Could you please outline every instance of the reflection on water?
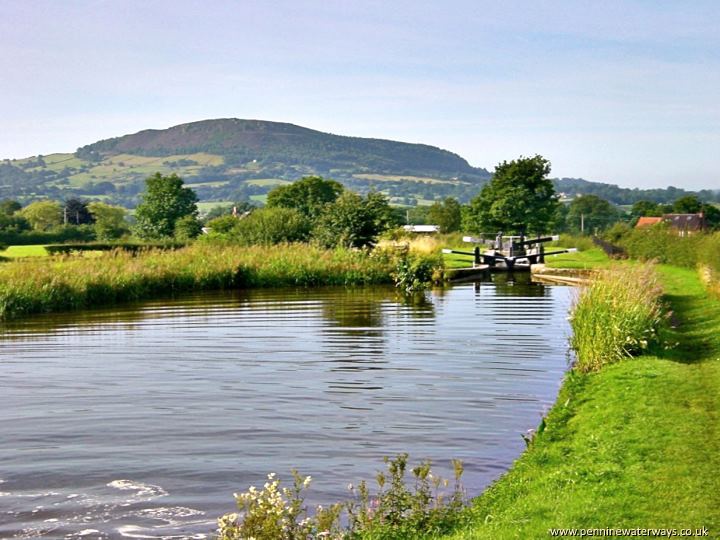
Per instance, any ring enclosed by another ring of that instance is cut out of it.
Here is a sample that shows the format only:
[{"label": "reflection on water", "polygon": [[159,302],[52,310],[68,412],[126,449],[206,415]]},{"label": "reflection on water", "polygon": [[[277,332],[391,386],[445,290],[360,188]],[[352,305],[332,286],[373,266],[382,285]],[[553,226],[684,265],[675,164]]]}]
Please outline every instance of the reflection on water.
[{"label": "reflection on water", "polygon": [[41,316],[4,326],[0,363],[0,389],[4,406],[0,413],[0,537],[139,538],[203,538],[212,532],[215,516],[232,509],[232,493],[263,482],[266,472],[275,471],[286,477],[293,466],[315,478],[309,503],[322,503],[345,498],[343,485],[374,476],[384,456],[408,451],[414,459],[431,458],[447,476],[451,456],[466,461],[466,486],[475,494],[507,467],[524,448],[519,434],[536,425],[544,409],[553,402],[565,366],[568,289],[528,283],[522,276],[495,275],[492,282],[459,286],[403,302],[391,288],[356,289],[266,290],[214,293],[78,313]]}]

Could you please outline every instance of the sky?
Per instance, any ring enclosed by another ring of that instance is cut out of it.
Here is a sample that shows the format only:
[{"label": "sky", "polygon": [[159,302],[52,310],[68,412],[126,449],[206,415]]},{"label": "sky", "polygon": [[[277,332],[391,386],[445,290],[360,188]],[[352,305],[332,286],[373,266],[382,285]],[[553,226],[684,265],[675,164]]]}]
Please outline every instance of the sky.
[{"label": "sky", "polygon": [[473,165],[492,170],[498,162],[541,153],[553,164],[552,177],[578,177],[632,187],[720,188],[720,1],[666,1],[512,1],[274,0],[240,1],[218,0],[0,0],[0,158],[13,158],[70,151],[101,139],[210,118],[241,118],[283,121],[331,133],[432,144],[459,154]]}]

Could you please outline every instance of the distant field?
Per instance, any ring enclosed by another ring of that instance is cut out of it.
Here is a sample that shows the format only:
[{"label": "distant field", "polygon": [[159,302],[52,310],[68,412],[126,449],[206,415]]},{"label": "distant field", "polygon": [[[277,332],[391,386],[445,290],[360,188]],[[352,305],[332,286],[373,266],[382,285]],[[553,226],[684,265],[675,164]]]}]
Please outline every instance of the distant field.
[{"label": "distant field", "polygon": [[228,185],[229,181],[209,181],[211,182],[189,183],[184,184],[189,188],[204,187],[216,187]]},{"label": "distant field", "polygon": [[427,177],[396,175],[366,174],[356,174],[352,177],[359,179],[375,181],[390,181],[394,182],[401,181],[405,181],[435,184],[457,184],[462,182],[455,180],[440,179]]},{"label": "distant field", "polygon": [[265,194],[261,194],[263,195],[252,195],[251,194],[250,199],[255,202],[259,202],[263,204],[265,204],[267,199],[267,195]]},{"label": "distant field", "polygon": [[224,207],[231,207],[234,203],[230,201],[204,201],[199,203],[198,201],[197,206],[200,213],[207,213],[212,209],[219,206]]},{"label": "distant field", "polygon": [[[44,169],[59,172],[66,168],[77,169],[87,168],[75,174],[67,177],[68,185],[75,188],[81,187],[91,182],[96,183],[107,181],[117,184],[122,184],[152,175],[158,172],[166,175],[175,173],[182,177],[191,177],[197,175],[202,168],[208,166],[219,166],[223,164],[225,159],[221,156],[207,153],[199,153],[158,157],[124,154],[108,157],[97,163],[92,163],[88,161],[76,158],[72,153],[44,155],[45,167],[33,167],[26,170],[32,172]],[[36,157],[11,161],[14,165],[19,166],[34,161]],[[172,165],[173,162],[179,162],[185,160],[196,162],[191,165]],[[52,182],[55,186],[62,187],[64,183]]]},{"label": "distant field", "polygon": [[419,206],[429,206],[433,205],[433,204],[438,201],[433,200],[418,198],[416,198],[417,204]]},{"label": "distant field", "polygon": [[293,183],[286,180],[274,178],[268,178],[266,179],[258,179],[248,180],[244,183],[251,185],[262,186],[266,186],[283,185]]}]

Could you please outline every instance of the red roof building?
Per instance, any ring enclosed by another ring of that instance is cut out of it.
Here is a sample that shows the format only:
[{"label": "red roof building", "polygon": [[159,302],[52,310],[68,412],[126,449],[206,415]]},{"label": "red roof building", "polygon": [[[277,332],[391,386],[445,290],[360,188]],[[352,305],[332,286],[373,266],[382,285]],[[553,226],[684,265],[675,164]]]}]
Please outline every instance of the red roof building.
[{"label": "red roof building", "polygon": [[640,228],[649,226],[654,225],[663,221],[663,217],[640,217],[636,225],[636,228]]}]

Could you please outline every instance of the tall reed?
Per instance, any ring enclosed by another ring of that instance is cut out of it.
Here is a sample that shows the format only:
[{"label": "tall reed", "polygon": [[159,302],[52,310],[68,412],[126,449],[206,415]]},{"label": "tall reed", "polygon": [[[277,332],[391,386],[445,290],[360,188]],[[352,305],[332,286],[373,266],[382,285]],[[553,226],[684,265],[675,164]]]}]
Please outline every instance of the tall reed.
[{"label": "tall reed", "polygon": [[571,322],[573,333],[570,344],[576,353],[576,369],[583,372],[596,371],[606,365],[640,353],[657,338],[657,331],[663,315],[663,309],[661,300],[662,290],[652,263],[633,267],[617,267],[601,272],[593,282],[579,293],[571,313]]},{"label": "tall reed", "polygon": [[92,259],[76,257],[59,257],[4,263],[0,265],[0,318],[7,319],[31,313],[74,309],[185,291],[250,287],[330,285],[355,285],[392,282],[391,273],[397,263],[390,254],[345,250],[325,250],[305,244],[289,244],[270,247],[256,246],[245,247],[199,243],[192,246],[174,251],[149,250],[135,255],[117,250]]}]

